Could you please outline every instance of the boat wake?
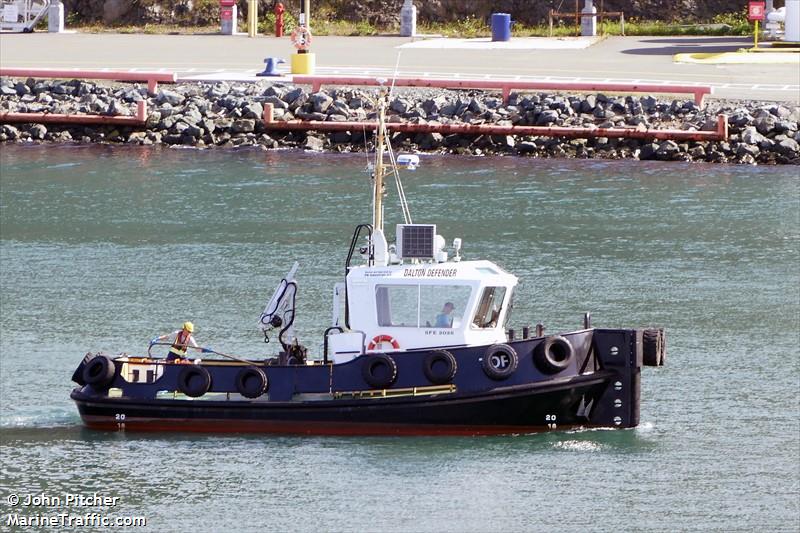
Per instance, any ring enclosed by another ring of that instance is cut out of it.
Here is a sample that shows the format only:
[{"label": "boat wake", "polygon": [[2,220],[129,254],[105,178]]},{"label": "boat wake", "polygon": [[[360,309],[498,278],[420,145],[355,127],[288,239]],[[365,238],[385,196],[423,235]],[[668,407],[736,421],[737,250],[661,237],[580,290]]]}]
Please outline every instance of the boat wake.
[{"label": "boat wake", "polygon": [[554,449],[569,451],[588,452],[600,451],[602,449],[602,445],[598,442],[581,440],[568,440],[554,443]]},{"label": "boat wake", "polygon": [[60,427],[81,426],[81,421],[80,416],[70,410],[66,410],[44,413],[30,414],[22,415],[0,416],[0,428],[4,433],[8,430],[18,428],[51,428]]}]

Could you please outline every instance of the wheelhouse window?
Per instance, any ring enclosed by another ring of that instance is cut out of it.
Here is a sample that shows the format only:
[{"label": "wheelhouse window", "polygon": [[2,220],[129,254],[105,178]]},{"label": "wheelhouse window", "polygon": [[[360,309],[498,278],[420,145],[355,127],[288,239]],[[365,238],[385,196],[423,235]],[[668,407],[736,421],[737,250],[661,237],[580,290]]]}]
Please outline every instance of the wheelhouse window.
[{"label": "wheelhouse window", "polygon": [[378,285],[376,289],[377,319],[379,326],[388,327],[459,328],[471,294],[471,287],[467,285]]},{"label": "wheelhouse window", "polygon": [[506,291],[506,287],[485,287],[480,298],[476,313],[472,322],[473,326],[479,328],[495,328],[498,324],[498,320],[501,313]]},{"label": "wheelhouse window", "polygon": [[420,285],[420,327],[449,328],[457,328],[461,326],[462,318],[466,310],[472,287],[463,285]]},{"label": "wheelhouse window", "polygon": [[415,285],[394,285],[390,286],[376,286],[376,297],[378,321],[379,326],[388,327],[417,327],[419,312],[419,287]]}]

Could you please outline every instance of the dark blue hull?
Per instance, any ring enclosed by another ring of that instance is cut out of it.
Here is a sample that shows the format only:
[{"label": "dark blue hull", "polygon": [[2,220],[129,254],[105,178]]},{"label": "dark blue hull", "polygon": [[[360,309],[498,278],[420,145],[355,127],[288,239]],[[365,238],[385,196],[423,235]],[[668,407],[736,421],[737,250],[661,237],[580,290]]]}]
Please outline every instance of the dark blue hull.
[{"label": "dark blue hull", "polygon": [[[562,335],[574,350],[563,370],[544,367],[537,360],[537,347],[547,338],[527,339],[507,343],[517,360],[514,371],[501,378],[487,371],[482,361],[493,347],[449,347],[457,368],[447,383],[432,383],[425,367],[432,350],[386,354],[396,363],[396,377],[385,387],[370,385],[364,368],[377,356],[366,355],[344,364],[289,365],[245,364],[227,361],[204,361],[202,365],[210,377],[209,391],[195,398],[163,391],[181,390],[181,372],[195,365],[163,365],[163,374],[152,383],[130,383],[121,377],[121,362],[116,360],[113,381],[100,388],[87,384],[74,390],[72,396],[87,427],[110,430],[242,432],[357,435],[392,434],[505,434],[578,427],[632,427],[638,425],[642,337],[640,330],[586,330]],[[245,368],[258,368],[268,379],[268,389],[256,398],[242,397],[237,381]]]}]

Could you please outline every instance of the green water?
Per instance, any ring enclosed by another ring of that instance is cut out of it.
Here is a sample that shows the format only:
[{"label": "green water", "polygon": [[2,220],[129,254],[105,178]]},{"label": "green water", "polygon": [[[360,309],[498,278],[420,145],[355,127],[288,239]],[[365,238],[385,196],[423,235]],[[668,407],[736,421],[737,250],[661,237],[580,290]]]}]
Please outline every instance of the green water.
[{"label": "green water", "polygon": [[512,323],[515,328],[543,321],[549,332],[576,328],[589,310],[597,326],[667,326],[669,341],[667,367],[643,369],[642,425],[635,430],[567,432],[494,438],[326,438],[100,433],[84,430],[69,397],[71,372],[86,351],[141,353],[150,338],[192,319],[200,343],[230,353],[261,357],[276,350],[262,341],[254,327],[267,297],[294,260],[300,261],[298,336],[315,352],[330,318],[332,284],[340,280],[353,225],[369,221],[369,185],[363,156],[239,151],[0,146],[0,512],[27,514],[54,510],[10,507],[7,494],[95,492],[122,498],[111,514],[146,516],[151,530],[342,531],[581,531],[638,530],[797,531],[800,524],[800,181],[796,168],[497,158],[424,157],[421,169],[403,175],[415,222],[434,222],[448,240],[463,237],[465,259],[489,258],[521,277]]}]

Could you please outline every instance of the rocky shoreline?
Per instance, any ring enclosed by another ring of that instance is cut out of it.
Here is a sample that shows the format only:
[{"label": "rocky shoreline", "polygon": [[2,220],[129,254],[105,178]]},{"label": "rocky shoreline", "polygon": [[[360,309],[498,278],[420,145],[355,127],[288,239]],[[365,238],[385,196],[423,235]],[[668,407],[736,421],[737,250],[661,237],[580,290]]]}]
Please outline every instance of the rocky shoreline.
[{"label": "rocky shoreline", "polygon": [[[728,115],[729,135],[728,141],[655,141],[605,138],[573,139],[530,136],[441,134],[435,133],[392,133],[392,142],[396,150],[475,155],[504,154],[532,157],[555,157],[695,161],[750,164],[800,164],[800,107],[781,103],[712,101],[701,108],[691,100],[658,99],[652,96],[615,96],[599,94],[569,94],[513,93],[507,105],[492,91],[448,91],[425,89],[400,89],[391,99],[389,120],[414,123],[477,124],[619,128],[626,127],[706,131],[715,129],[719,113]],[[273,104],[275,120],[363,121],[375,119],[375,89],[334,88],[311,94],[307,88],[266,82],[252,83],[186,83],[160,87],[156,95],[148,95],[147,88],[137,84],[103,84],[78,80],[67,81],[1,78],[0,83],[0,115],[5,112],[134,116],[137,102],[146,101],[148,112],[145,127],[98,125],[0,124],[0,142],[96,143],[234,148],[256,146],[266,149],[287,148],[337,152],[362,151],[372,142],[372,132],[355,131],[328,133],[285,132],[267,129],[262,122],[264,104]]]}]

